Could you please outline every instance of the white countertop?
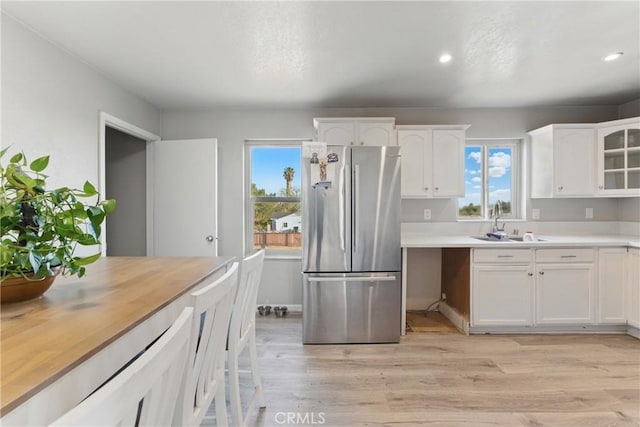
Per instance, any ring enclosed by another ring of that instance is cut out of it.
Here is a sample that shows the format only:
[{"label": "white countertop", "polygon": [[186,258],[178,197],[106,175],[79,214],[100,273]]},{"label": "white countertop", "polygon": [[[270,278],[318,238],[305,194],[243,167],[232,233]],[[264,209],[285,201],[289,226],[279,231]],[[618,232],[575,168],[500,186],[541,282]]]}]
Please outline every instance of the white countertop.
[{"label": "white countertop", "polygon": [[636,248],[640,248],[640,238],[636,236],[606,235],[569,235],[543,234],[535,236],[545,241],[527,242],[499,241],[485,241],[474,238],[470,236],[454,235],[434,235],[426,233],[414,232],[403,232],[401,236],[401,246],[404,248],[453,248],[458,247],[481,248],[508,247],[602,247],[614,247],[627,246]]}]

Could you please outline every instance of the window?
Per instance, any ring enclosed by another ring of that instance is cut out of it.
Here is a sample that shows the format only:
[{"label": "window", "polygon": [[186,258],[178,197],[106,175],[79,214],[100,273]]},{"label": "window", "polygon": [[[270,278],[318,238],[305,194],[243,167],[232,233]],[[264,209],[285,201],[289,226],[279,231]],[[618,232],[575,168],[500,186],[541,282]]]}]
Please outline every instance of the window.
[{"label": "window", "polygon": [[265,248],[268,256],[285,257],[301,257],[301,212],[300,208],[301,170],[301,141],[253,141],[245,142],[245,156],[247,176],[246,219],[247,239],[244,250],[248,253],[256,249]]},{"label": "window", "polygon": [[502,209],[501,218],[510,219],[519,218],[521,213],[519,198],[519,174],[520,140],[467,140],[465,151],[465,198],[458,198],[458,219],[478,219],[487,220],[493,217],[494,206],[500,201]]}]

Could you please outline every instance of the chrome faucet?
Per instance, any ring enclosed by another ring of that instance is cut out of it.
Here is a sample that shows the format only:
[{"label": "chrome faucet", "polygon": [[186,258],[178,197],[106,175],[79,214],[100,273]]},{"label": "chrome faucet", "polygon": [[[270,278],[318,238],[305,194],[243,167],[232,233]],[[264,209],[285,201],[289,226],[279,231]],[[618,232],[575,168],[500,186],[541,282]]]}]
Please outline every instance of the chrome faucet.
[{"label": "chrome faucet", "polygon": [[493,207],[491,214],[494,220],[494,222],[492,226],[492,232],[503,231],[504,231],[505,227],[505,223],[502,224],[502,227],[499,227],[498,222],[503,213],[502,210],[502,203],[504,203],[500,200],[497,200]]}]

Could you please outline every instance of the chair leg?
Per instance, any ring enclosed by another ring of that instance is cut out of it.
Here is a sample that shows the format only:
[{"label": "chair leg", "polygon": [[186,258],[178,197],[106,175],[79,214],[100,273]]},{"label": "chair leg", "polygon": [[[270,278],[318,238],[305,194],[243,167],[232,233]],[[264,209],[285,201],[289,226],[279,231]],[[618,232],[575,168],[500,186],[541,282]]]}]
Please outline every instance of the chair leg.
[{"label": "chair leg", "polygon": [[238,357],[239,355],[234,352],[230,351],[228,353],[228,368],[230,395],[230,402],[232,421],[235,426],[243,426],[242,414],[242,410],[240,398],[239,376],[238,367]]},{"label": "chair leg", "polygon": [[214,401],[215,399],[216,422],[216,426],[228,427],[228,421],[226,407],[226,391],[224,373],[224,369],[222,368],[219,375],[217,380],[219,389],[215,390],[215,394]]},{"label": "chair leg", "polygon": [[258,365],[258,359],[257,355],[256,342],[255,329],[253,329],[249,338],[249,343],[250,358],[251,368],[254,386],[257,399],[259,407],[262,408],[266,407],[266,404],[264,400],[263,390]]}]

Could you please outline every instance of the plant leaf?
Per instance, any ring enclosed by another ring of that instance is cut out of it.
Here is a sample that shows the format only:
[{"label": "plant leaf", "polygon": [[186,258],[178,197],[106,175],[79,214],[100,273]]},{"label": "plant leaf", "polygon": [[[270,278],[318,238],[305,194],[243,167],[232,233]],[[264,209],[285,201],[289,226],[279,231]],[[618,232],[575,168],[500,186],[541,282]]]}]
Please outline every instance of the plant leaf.
[{"label": "plant leaf", "polygon": [[91,256],[83,257],[74,257],[74,261],[76,265],[82,266],[90,264],[96,261],[101,257],[101,253],[98,253]]},{"label": "plant leaf", "polygon": [[108,215],[114,211],[116,206],[116,200],[114,199],[108,199],[100,202],[99,204],[103,209],[105,214]]},{"label": "plant leaf", "polygon": [[16,153],[15,155],[11,157],[10,162],[13,163],[17,163],[21,161],[23,157],[23,154],[21,153]]},{"label": "plant leaf", "polygon": [[30,167],[31,170],[35,172],[40,172],[45,169],[48,165],[49,161],[49,157],[48,155],[39,158],[31,162]]},{"label": "plant leaf", "polygon": [[32,251],[29,251],[29,261],[33,270],[34,274],[37,273],[40,268],[42,264],[42,259],[41,255],[36,252]]},{"label": "plant leaf", "polygon": [[85,194],[87,197],[92,196],[98,194],[98,193],[94,186],[88,181],[86,181],[84,185],[83,190]]}]

